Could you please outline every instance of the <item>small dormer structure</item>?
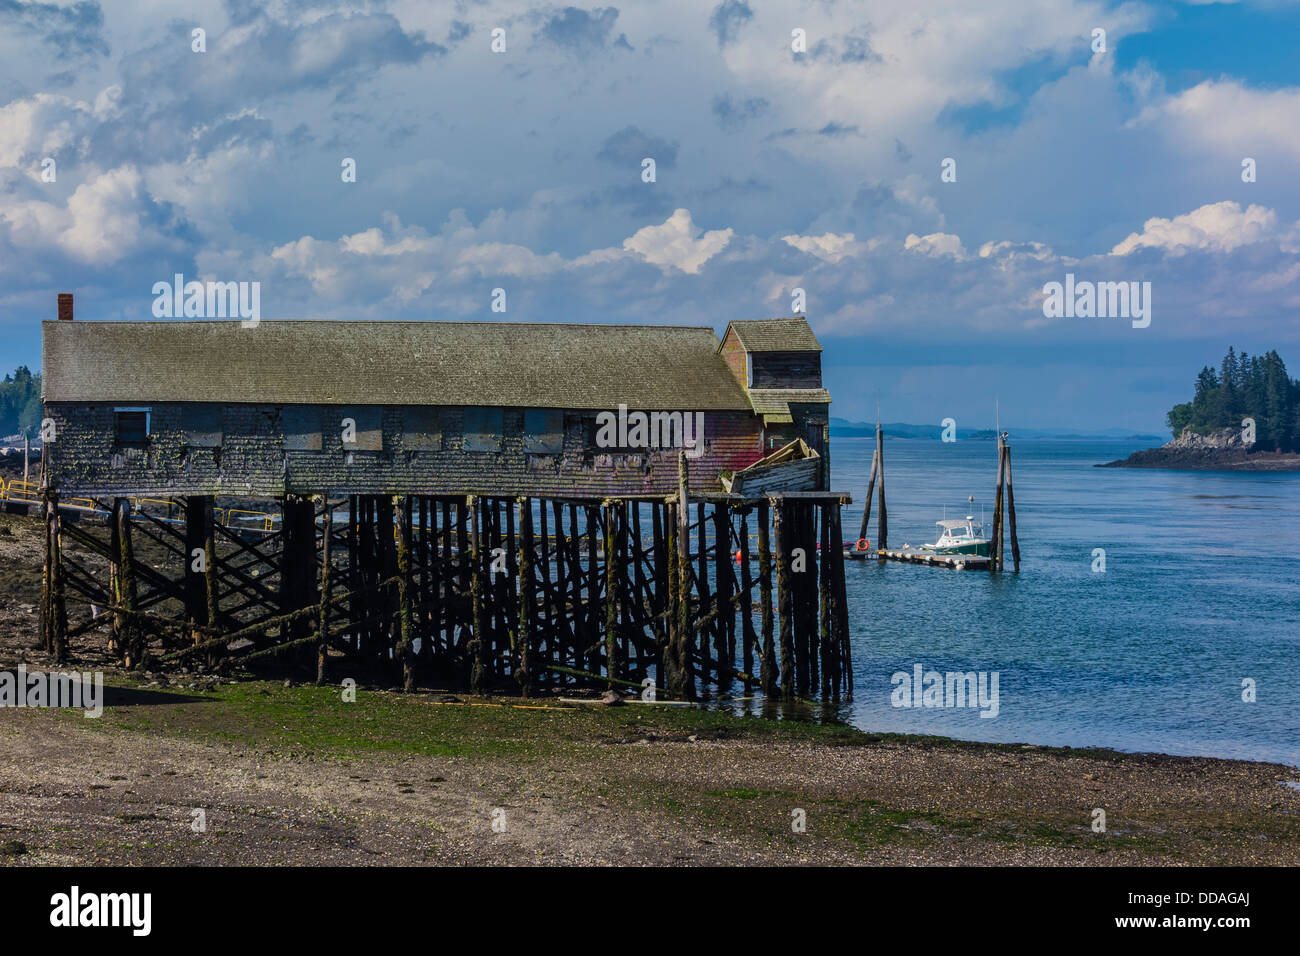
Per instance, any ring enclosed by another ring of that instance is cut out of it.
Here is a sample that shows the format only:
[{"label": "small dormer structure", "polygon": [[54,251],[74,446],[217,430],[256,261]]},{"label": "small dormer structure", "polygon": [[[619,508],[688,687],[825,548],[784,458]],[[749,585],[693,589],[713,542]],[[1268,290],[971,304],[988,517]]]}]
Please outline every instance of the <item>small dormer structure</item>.
[{"label": "small dormer structure", "polygon": [[[821,346],[804,317],[730,321],[719,345],[719,352],[736,379],[745,390],[754,412],[762,419],[764,452],[781,448],[795,439],[802,439],[826,461],[829,453],[829,416],[830,394],[822,387]],[[829,464],[822,485],[828,487]]]}]

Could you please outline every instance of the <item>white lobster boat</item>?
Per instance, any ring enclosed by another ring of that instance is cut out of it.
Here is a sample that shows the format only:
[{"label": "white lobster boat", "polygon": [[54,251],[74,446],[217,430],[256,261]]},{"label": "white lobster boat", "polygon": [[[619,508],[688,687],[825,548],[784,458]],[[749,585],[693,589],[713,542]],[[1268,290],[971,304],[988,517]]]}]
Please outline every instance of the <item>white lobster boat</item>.
[{"label": "white lobster boat", "polygon": [[941,532],[937,540],[933,543],[922,545],[922,549],[938,554],[962,554],[988,556],[990,552],[990,540],[983,536],[983,526],[975,521],[972,515],[968,515],[963,519],[943,519],[936,523]]}]

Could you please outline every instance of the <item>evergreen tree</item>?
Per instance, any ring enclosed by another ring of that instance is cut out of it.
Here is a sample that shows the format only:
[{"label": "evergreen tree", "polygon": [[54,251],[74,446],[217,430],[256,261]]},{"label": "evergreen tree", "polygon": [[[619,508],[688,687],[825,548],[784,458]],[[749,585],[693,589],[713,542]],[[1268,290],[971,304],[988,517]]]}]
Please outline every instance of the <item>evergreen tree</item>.
[{"label": "evergreen tree", "polygon": [[24,427],[33,428],[39,424],[41,414],[40,391],[40,376],[32,374],[27,366],[20,366],[12,374],[8,374],[0,384],[0,438],[18,433]]},{"label": "evergreen tree", "polygon": [[1195,381],[1192,401],[1176,405],[1167,415],[1167,421],[1176,438],[1187,426],[1202,434],[1222,427],[1239,427],[1246,417],[1256,421],[1256,447],[1269,450],[1300,451],[1300,381],[1291,379],[1279,354],[1274,350],[1253,357],[1244,352],[1239,354],[1230,346],[1216,373],[1210,366],[1203,366]]}]

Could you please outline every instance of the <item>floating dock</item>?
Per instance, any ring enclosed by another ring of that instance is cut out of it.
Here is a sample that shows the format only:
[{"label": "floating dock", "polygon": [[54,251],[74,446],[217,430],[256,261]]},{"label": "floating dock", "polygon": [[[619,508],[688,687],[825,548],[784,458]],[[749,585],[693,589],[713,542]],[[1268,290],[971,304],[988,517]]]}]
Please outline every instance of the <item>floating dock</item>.
[{"label": "floating dock", "polygon": [[[877,421],[875,446],[858,540],[852,544],[844,543],[845,559],[863,560],[872,557],[882,561],[890,560],[959,570],[976,569],[1002,572],[1005,554],[1003,527],[1004,518],[1008,521],[1014,574],[1020,572],[1020,559],[1012,478],[1010,447],[1006,442],[1007,432],[1001,432],[998,437],[998,464],[990,555],[942,554],[909,546],[899,550],[889,550],[887,542],[888,529],[884,480],[884,446],[882,425]],[[878,495],[877,548],[873,549],[867,536],[874,494]]]},{"label": "floating dock", "polygon": [[955,554],[938,554],[918,549],[906,548],[897,550],[867,550],[845,549],[845,557],[849,559],[862,560],[871,558],[949,568],[956,570],[989,570],[991,558],[987,556]]}]

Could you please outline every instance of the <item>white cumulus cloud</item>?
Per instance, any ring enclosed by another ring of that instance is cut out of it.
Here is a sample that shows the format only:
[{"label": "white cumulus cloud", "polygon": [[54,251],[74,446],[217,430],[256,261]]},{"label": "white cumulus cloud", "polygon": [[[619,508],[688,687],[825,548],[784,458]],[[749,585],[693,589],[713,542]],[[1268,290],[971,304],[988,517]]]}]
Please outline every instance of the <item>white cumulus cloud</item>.
[{"label": "white cumulus cloud", "polygon": [[957,235],[947,233],[937,232],[923,236],[919,236],[915,234],[909,234],[904,243],[904,249],[932,256],[948,255],[957,258],[963,258],[965,253],[961,240]]},{"label": "white cumulus cloud", "polygon": [[705,262],[722,251],[734,236],[732,228],[704,232],[693,223],[689,210],[679,207],[662,225],[644,227],[623,242],[623,247],[664,270],[674,269],[691,274],[697,274]]},{"label": "white cumulus cloud", "polygon": [[820,236],[788,235],[782,237],[783,241],[795,248],[831,263],[839,262],[843,258],[856,254],[859,247],[852,232],[843,234],[827,233]]},{"label": "white cumulus cloud", "polygon": [[1141,233],[1132,233],[1111,250],[1111,255],[1126,255],[1142,247],[1163,249],[1175,255],[1195,250],[1229,252],[1238,247],[1274,237],[1277,218],[1274,210],[1253,204],[1243,210],[1237,202],[1223,201],[1206,205],[1171,219],[1156,217],[1146,220]]}]

